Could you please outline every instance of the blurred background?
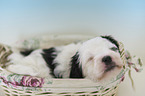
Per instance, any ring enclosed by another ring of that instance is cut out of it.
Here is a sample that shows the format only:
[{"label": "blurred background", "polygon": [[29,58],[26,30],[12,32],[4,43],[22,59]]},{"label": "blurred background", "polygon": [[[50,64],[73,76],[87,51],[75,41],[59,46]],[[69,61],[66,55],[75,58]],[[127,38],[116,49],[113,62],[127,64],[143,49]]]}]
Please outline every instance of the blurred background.
[{"label": "blurred background", "polygon": [[[58,34],[56,33],[63,34],[83,34],[106,35],[111,35],[115,38],[124,43],[126,49],[129,50],[132,55],[136,55],[141,58],[144,63],[145,61],[145,23],[145,0],[0,0],[0,42],[10,45],[20,39],[26,37],[30,35],[43,34]],[[145,91],[142,90],[145,89],[145,70],[141,73],[136,73],[132,71],[135,84],[136,91],[132,90],[130,81],[127,77],[121,85],[119,89],[118,96],[145,96]]]}]

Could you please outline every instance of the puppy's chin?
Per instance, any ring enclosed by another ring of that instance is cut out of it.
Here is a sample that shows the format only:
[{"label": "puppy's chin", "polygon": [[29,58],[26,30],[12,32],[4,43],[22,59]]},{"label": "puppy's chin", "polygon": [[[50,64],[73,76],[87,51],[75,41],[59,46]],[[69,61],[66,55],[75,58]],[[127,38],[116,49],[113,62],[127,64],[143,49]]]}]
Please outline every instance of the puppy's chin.
[{"label": "puppy's chin", "polygon": [[[94,64],[94,62],[87,62],[89,63],[85,64],[86,66],[83,66],[83,69],[86,69],[84,70],[83,71],[84,76],[88,79],[92,80],[93,82],[97,82],[99,85],[99,83],[103,84],[104,82],[104,84],[109,82],[113,79],[116,79],[116,76],[120,73],[123,68],[123,66],[122,65],[118,65],[114,67],[107,69],[105,67],[103,63],[99,62],[101,64]],[[90,66],[87,66],[88,64]]]},{"label": "puppy's chin", "polygon": [[94,81],[100,83],[107,83],[111,81],[112,79],[116,79],[117,76],[121,71],[123,67],[121,66],[117,66],[111,69],[106,71],[105,69],[104,71],[98,78],[94,78]]},{"label": "puppy's chin", "polygon": [[115,79],[116,79],[117,76],[121,71],[123,67],[123,63],[119,55],[115,53],[110,53],[109,56],[110,59],[107,59],[107,61],[100,62],[102,61],[100,60],[104,60],[104,56],[106,58],[106,55],[105,55],[102,57],[100,59],[100,57],[94,61],[97,61],[95,62],[97,66],[96,65],[97,71],[97,73],[101,73],[98,75],[99,74],[95,74],[99,76],[98,77],[93,79],[96,80],[96,81],[102,83],[103,82],[107,83],[105,82],[110,82],[110,80]]}]

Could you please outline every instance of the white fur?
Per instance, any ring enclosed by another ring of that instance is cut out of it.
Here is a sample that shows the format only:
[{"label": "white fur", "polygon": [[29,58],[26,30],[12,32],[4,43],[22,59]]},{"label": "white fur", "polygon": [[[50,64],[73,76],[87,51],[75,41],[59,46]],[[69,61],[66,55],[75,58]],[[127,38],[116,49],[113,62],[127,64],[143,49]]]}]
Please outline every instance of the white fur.
[{"label": "white fur", "polygon": [[[110,48],[115,47],[116,47],[115,45],[111,43],[108,40],[104,39],[100,38],[102,37],[99,37],[92,39],[84,43],[83,44],[79,50],[80,56],[80,61],[82,65],[82,68],[84,73],[83,73],[86,77],[87,78],[88,78],[94,81],[100,81],[101,78],[105,75],[106,79],[111,79],[113,77],[119,73],[121,69],[115,70],[115,68],[113,72],[110,72],[110,76],[107,72],[106,74],[104,73],[105,69],[105,64],[102,63],[102,59],[103,57],[108,55],[112,57],[113,60],[117,65],[122,67],[123,65],[122,61],[121,60],[119,52],[115,52],[111,50],[110,49]],[[92,58],[90,61],[89,58]],[[104,79],[105,81],[105,78],[103,78]]]},{"label": "white fur", "polygon": [[[82,67],[83,73],[83,74],[85,77],[94,81],[98,81],[103,79],[106,80],[111,78],[119,73],[123,65],[120,58],[119,52],[115,52],[109,49],[116,46],[107,40],[100,37],[96,37],[96,38],[89,40],[83,43],[73,44],[68,45],[66,46],[56,47],[57,52],[54,54],[57,54],[57,57],[55,58],[53,63],[57,63],[58,64],[56,68],[54,70],[54,74],[57,76],[62,76],[63,78],[67,78],[69,77],[71,65],[70,64],[72,56],[74,56],[78,50],[79,55],[80,67]],[[9,58],[13,64],[8,66],[7,69],[15,73],[21,74],[25,74],[34,76],[43,77],[52,77],[50,74],[50,70],[47,66],[44,60],[41,55],[42,51],[43,50],[37,50],[33,52],[28,56],[24,57],[21,54],[17,53],[13,53],[13,54],[9,56]],[[106,73],[105,70],[105,65],[102,61],[102,58],[107,55],[111,56],[113,61],[120,67],[114,69]]]},{"label": "white fur", "polygon": [[50,72],[50,71],[41,55],[42,51],[43,50],[37,50],[33,52],[30,55],[25,57],[23,56],[19,53],[14,53],[7,58],[11,61],[8,63],[13,63],[7,67],[7,69],[15,73],[22,74],[31,75],[31,76],[46,77],[53,77],[49,74]]},{"label": "white fur", "polygon": [[77,44],[70,44],[66,46],[61,47],[60,49],[59,47],[55,48],[59,51],[60,51],[60,52],[56,58],[54,59],[54,63],[58,63],[59,65],[55,68],[54,73],[56,76],[62,76],[64,78],[68,78],[69,77],[70,69],[71,66],[70,65],[71,59],[76,53],[80,47],[82,45],[79,43]]}]

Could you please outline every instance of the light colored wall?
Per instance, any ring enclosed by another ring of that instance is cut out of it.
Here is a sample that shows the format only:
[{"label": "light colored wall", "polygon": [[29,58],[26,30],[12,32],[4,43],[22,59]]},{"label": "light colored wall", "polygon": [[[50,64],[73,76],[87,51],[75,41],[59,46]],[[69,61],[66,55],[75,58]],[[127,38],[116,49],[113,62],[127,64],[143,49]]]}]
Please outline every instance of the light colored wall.
[{"label": "light colored wall", "polygon": [[[113,36],[120,41],[121,41],[125,44],[125,48],[129,50],[132,54],[141,57],[144,62],[145,62],[145,50],[144,52],[145,46],[145,1],[143,0],[1,0],[0,3],[0,42],[7,44],[11,44],[21,38],[26,37],[33,34],[43,33],[47,34],[52,33],[64,33],[68,34],[73,33],[78,33],[82,34],[86,33],[100,35],[111,35]],[[145,86],[145,80],[143,83],[144,83]],[[125,95],[128,96],[130,95]]]}]

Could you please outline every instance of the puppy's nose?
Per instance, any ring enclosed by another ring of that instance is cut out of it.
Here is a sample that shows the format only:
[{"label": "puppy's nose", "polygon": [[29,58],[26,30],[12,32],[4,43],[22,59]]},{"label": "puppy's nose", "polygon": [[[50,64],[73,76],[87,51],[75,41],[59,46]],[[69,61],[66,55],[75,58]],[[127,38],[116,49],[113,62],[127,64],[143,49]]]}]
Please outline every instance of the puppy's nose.
[{"label": "puppy's nose", "polygon": [[111,56],[105,56],[102,58],[102,62],[103,62],[107,65],[111,63],[112,61],[112,60]]}]

